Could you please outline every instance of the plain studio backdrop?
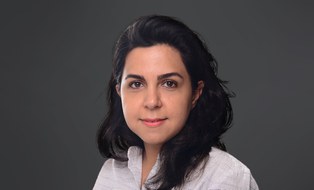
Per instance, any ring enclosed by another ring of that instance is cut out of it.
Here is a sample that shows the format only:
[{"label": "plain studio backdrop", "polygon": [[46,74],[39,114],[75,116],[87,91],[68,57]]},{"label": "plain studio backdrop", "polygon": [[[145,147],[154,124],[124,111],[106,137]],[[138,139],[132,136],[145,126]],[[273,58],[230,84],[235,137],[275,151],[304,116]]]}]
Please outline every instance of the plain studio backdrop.
[{"label": "plain studio backdrop", "polygon": [[313,115],[314,79],[313,75],[314,31],[314,8],[313,1],[145,1],[39,1],[13,1],[1,4],[1,51],[0,70],[1,150],[0,189],[58,190],[63,189],[84,190],[92,188],[104,160],[98,152],[95,139],[97,129],[107,109],[105,102],[106,95],[105,88],[111,71],[112,49],[117,38],[127,25],[139,16],[150,14],[163,14],[177,17],[194,30],[202,35],[219,64],[219,75],[222,79],[230,81],[229,86],[237,95],[232,101],[234,112],[234,121],[232,129],[224,136],[228,151],[249,167],[261,189],[273,190],[278,189],[308,189],[312,186],[313,170],[313,152],[314,136]]}]

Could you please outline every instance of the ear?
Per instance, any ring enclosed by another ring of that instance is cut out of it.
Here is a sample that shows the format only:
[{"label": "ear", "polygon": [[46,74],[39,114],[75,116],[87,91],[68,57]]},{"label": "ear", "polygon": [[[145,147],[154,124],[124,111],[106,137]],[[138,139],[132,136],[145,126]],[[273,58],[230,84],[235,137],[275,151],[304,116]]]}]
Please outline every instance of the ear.
[{"label": "ear", "polygon": [[118,84],[116,84],[115,89],[116,87],[116,91],[119,96],[121,96],[120,91],[120,85]]},{"label": "ear", "polygon": [[192,99],[192,108],[194,108],[197,102],[197,101],[202,94],[202,91],[204,87],[204,82],[202,81],[198,81],[198,85],[195,91],[194,92]]}]

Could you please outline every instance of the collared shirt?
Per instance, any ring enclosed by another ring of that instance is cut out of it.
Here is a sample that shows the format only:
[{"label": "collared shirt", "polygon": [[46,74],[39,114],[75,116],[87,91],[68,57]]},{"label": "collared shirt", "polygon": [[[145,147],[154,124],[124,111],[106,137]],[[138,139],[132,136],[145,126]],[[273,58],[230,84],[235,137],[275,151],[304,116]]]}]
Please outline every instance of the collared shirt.
[{"label": "collared shirt", "polygon": [[[186,181],[184,185],[180,188],[184,190],[258,190],[258,187],[249,169],[244,164],[228,153],[213,147],[209,155],[209,157],[203,172],[199,176],[197,168],[191,176],[191,180]],[[101,169],[95,184],[93,190],[138,190],[140,189],[145,190],[146,188],[140,185],[141,181],[142,161],[142,150],[137,147],[130,147],[128,151],[128,162],[120,162],[113,159],[108,159],[104,164]],[[158,158],[157,161],[150,172],[147,179],[148,179],[155,175],[158,169],[159,163],[160,163]]]}]

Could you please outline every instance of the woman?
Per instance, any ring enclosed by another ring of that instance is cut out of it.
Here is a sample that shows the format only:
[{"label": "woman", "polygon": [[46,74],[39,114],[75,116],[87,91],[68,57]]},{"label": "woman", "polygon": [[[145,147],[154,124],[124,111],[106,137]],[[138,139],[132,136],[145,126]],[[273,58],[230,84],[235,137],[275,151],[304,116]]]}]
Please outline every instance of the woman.
[{"label": "woman", "polygon": [[229,129],[232,119],[232,110],[229,99],[230,96],[222,80],[217,77],[217,64],[205,45],[198,35],[181,22],[173,18],[165,16],[153,15],[139,18],[124,31],[116,44],[113,62],[113,72],[109,83],[108,96],[109,110],[105,119],[98,132],[98,147],[103,156],[107,159],[104,164],[95,183],[94,190],[113,189],[158,189],[162,190],[177,189],[258,189],[257,185],[248,168],[234,157],[227,153],[224,145],[220,139],[222,134]]}]

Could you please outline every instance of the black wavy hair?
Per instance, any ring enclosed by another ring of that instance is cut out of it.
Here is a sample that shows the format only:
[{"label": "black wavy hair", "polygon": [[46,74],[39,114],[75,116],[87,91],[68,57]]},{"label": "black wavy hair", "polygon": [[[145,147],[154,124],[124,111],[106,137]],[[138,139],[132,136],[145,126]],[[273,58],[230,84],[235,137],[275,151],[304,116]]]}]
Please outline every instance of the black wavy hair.
[{"label": "black wavy hair", "polygon": [[137,47],[148,47],[160,44],[165,44],[171,46],[179,51],[185,66],[190,76],[192,86],[192,90],[196,90],[199,81],[204,81],[204,86],[203,91],[195,106],[191,111],[184,127],[179,133],[163,145],[159,154],[160,160],[160,167],[157,173],[146,186],[157,185],[159,190],[164,190],[174,188],[180,188],[193,171],[198,167],[203,168],[205,165],[212,147],[216,147],[226,151],[225,145],[221,141],[221,135],[230,128],[233,116],[232,109],[229,98],[234,95],[225,86],[226,81],[220,80],[217,76],[217,63],[209,51],[206,45],[197,34],[180,21],[172,17],[157,15],[150,15],[139,18],[126,28],[117,41],[115,48],[113,60],[113,70],[111,78],[109,82],[107,98],[109,109],[105,118],[99,129],[97,135],[98,147],[102,155],[106,158],[111,158],[121,161],[127,161],[126,152],[130,146],[137,146],[144,149],[143,141],[129,129],[124,118],[122,110],[121,100],[116,91],[116,85],[120,83],[126,57],[131,50]]}]

